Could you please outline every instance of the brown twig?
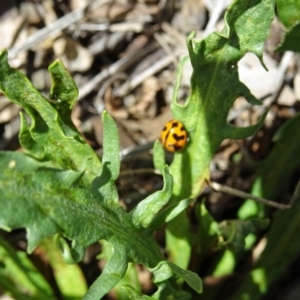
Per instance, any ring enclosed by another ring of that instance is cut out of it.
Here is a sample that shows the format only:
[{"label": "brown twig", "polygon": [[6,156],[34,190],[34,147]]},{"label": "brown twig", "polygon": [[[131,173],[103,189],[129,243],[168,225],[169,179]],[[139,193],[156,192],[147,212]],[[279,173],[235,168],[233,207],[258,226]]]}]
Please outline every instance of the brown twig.
[{"label": "brown twig", "polygon": [[[283,204],[279,203],[263,198],[252,195],[234,188],[219,184],[219,183],[214,182],[210,182],[209,184],[215,191],[224,193],[239,197],[243,199],[250,199],[256,201],[265,205],[275,207],[282,210],[291,208],[292,206],[292,200],[290,204]],[[300,184],[298,184],[297,188],[298,188],[297,192],[299,195],[300,191]]]},{"label": "brown twig", "polygon": [[62,30],[66,28],[73,23],[78,21],[83,18],[86,13],[107,2],[110,0],[97,0],[90,3],[86,6],[84,8],[80,8],[65,15],[49,25],[41,29],[32,35],[28,37],[24,43],[20,45],[14,47],[9,50],[9,55],[12,60],[19,52],[27,50],[35,46],[41,42],[49,36]]}]

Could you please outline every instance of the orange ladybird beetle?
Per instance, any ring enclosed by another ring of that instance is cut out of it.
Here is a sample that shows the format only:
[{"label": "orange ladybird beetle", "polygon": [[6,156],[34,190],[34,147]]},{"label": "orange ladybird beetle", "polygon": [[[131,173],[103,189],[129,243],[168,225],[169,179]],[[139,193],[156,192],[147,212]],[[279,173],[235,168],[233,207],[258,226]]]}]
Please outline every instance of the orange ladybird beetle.
[{"label": "orange ladybird beetle", "polygon": [[183,123],[177,120],[172,120],[168,122],[167,122],[162,130],[160,138],[163,145],[166,150],[170,152],[175,152],[180,150],[183,149],[186,145],[188,138],[187,132],[185,128],[184,127]]}]

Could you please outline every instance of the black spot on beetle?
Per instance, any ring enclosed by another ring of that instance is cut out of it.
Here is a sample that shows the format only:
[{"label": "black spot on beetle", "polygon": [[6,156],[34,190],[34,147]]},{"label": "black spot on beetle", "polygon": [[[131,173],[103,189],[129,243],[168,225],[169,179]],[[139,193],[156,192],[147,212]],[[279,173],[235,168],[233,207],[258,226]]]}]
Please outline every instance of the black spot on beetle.
[{"label": "black spot on beetle", "polygon": [[185,139],[185,135],[178,135],[175,133],[171,136],[177,141],[184,140]]},{"label": "black spot on beetle", "polygon": [[176,151],[182,148],[182,146],[174,145],[173,146],[175,150]]}]

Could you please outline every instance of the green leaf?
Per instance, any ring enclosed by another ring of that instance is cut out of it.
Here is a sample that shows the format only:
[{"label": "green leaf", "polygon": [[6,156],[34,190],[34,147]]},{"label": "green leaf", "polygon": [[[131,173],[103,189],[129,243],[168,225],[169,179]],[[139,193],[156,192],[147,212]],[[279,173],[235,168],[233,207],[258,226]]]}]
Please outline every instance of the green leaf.
[{"label": "green leaf", "polygon": [[300,35],[300,22],[299,24],[300,16],[300,0],[276,0],[277,5],[277,9],[279,17],[287,29],[287,31],[284,36],[282,41],[279,45],[274,51],[279,52],[289,51],[300,52],[300,47],[298,42]]},{"label": "green leaf", "polygon": [[299,21],[297,22],[296,22],[294,26],[293,26],[286,32],[283,40],[280,44],[275,50],[275,52],[280,52],[289,51],[300,52],[300,46],[298,40],[299,42],[300,34],[300,25]]},{"label": "green leaf", "polygon": [[153,272],[154,278],[154,282],[162,282],[168,279],[174,275],[174,274],[180,278],[184,279],[185,282],[194,290],[198,293],[202,293],[202,281],[198,276],[198,275],[188,270],[185,270],[179,267],[171,262],[165,261],[161,261],[156,267],[151,270]]},{"label": "green leaf", "polygon": [[244,139],[256,133],[263,124],[268,111],[266,111],[258,121],[258,123],[254,125],[246,127],[242,127],[238,128],[234,126],[230,125],[229,124],[225,131],[228,138],[235,139]]},{"label": "green leaf", "polygon": [[59,233],[65,238],[72,241],[70,252],[74,262],[81,260],[84,253],[82,249],[99,240],[104,239],[112,243],[114,249],[114,253],[107,266],[107,271],[103,271],[101,276],[87,295],[88,299],[100,299],[90,295],[107,293],[120,279],[124,275],[129,261],[143,263],[147,266],[154,266],[163,258],[152,236],[148,230],[137,230],[132,223],[130,215],[120,206],[107,207],[102,196],[92,189],[85,188],[78,183],[78,178],[81,174],[72,170],[66,171],[47,167],[45,163],[41,163],[21,153],[13,152],[0,153],[0,164],[3,170],[0,175],[0,190],[1,194],[0,203],[1,208],[0,215],[0,227],[7,229],[16,228],[27,228],[28,249],[30,253],[43,238]]},{"label": "green leaf", "polygon": [[10,293],[15,299],[23,299],[27,300],[34,299],[53,299],[53,291],[46,281],[42,274],[39,273],[25,253],[20,251],[15,251],[0,235],[0,285],[3,290]]},{"label": "green leaf", "polygon": [[120,170],[120,155],[119,136],[117,126],[114,121],[109,115],[105,110],[102,115],[103,125],[103,152],[102,163],[109,163],[109,168],[111,175],[111,180],[115,180],[118,178]]},{"label": "green leaf", "polygon": [[[258,203],[252,200],[248,200],[243,203],[243,205],[239,208],[238,213],[238,217],[243,220],[253,217],[259,216],[260,212],[261,205]],[[261,192],[257,191],[256,190],[255,194],[262,194]]]},{"label": "green leaf", "polygon": [[153,300],[158,298],[154,298],[144,295],[143,295],[137,292],[132,286],[128,285],[124,285],[123,288],[124,289],[128,292],[129,296],[130,299],[137,300]]},{"label": "green leaf", "polygon": [[160,228],[164,224],[169,222],[176,217],[183,211],[193,203],[196,200],[192,198],[188,198],[168,206],[157,214],[153,219],[149,227],[149,228],[154,230],[155,229]]},{"label": "green leaf", "polygon": [[20,112],[20,128],[19,137],[20,143],[27,153],[31,155],[40,160],[43,160],[45,155],[44,150],[44,146],[40,144],[42,143],[37,143],[33,137],[32,138],[30,127],[26,119],[26,118],[22,112]]},{"label": "green leaf", "polygon": [[162,174],[164,166],[166,165],[164,149],[162,145],[159,141],[155,141],[153,149],[153,160],[155,169],[161,172]]},{"label": "green leaf", "polygon": [[259,230],[265,229],[269,225],[269,221],[270,220],[266,219],[253,218],[248,220],[227,220],[220,223],[219,226],[222,235],[224,239],[224,242],[220,243],[219,242],[219,246],[228,248],[230,250],[237,253],[244,250],[245,242],[245,238],[251,233],[255,233]]},{"label": "green leaf", "polygon": [[132,221],[136,228],[141,228],[139,227],[147,228],[152,221],[154,217],[169,200],[171,198],[173,186],[172,176],[169,173],[168,168],[166,165],[163,171],[164,185],[163,189],[152,194],[138,204],[130,213],[132,217]]},{"label": "green leaf", "polygon": [[204,255],[210,254],[213,251],[217,248],[217,246],[220,236],[220,231],[217,223],[209,212],[206,208],[205,203],[200,203],[202,204],[196,203],[196,208],[195,210],[199,225],[199,229],[196,238],[202,242],[198,244],[198,250],[199,254]]},{"label": "green leaf", "polygon": [[87,285],[82,271],[78,265],[70,265],[63,261],[61,254],[58,250],[53,241],[48,238],[43,240],[38,249],[42,256],[45,257],[53,270],[53,274],[55,278],[57,284],[61,293],[65,298],[74,299],[82,299],[87,290]]},{"label": "green leaf", "polygon": [[[46,163],[41,163],[21,153],[13,152],[2,152],[0,155],[0,163],[3,171],[0,175],[0,188],[2,195],[0,202],[2,209],[0,213],[0,226],[8,229],[25,227],[28,231],[28,249],[30,253],[33,250],[43,237],[50,236],[61,231],[63,227],[67,226],[68,222],[75,218],[77,205],[77,218],[84,220],[84,216],[80,214],[80,206],[84,204],[92,206],[95,201],[90,199],[96,196],[82,188],[76,183],[81,176],[81,174],[72,170],[66,171],[46,167]],[[76,236],[75,230],[82,231],[85,227],[77,222],[77,226],[68,229]]]},{"label": "green leaf", "polygon": [[278,16],[285,26],[285,27],[290,28],[294,26],[300,19],[300,1],[298,0],[276,0]]},{"label": "green leaf", "polygon": [[[173,99],[172,106],[172,111],[175,118],[182,120],[189,132],[191,141],[187,149],[197,147],[207,151],[207,143],[215,150],[219,145],[220,141],[228,137],[228,132],[232,131],[231,127],[226,121],[229,110],[237,97],[244,96],[250,103],[257,104],[261,104],[250,92],[248,88],[241,82],[239,81],[237,63],[247,52],[254,52],[262,63],[263,44],[269,33],[270,24],[274,16],[274,12],[272,1],[253,1],[235,1],[225,14],[226,26],[221,33],[213,33],[203,40],[199,41],[194,40],[194,33],[190,34],[187,39],[187,43],[191,62],[194,70],[191,81],[191,94],[184,105],[178,104],[177,99]],[[200,138],[206,140],[204,144],[200,142]],[[254,128],[251,133],[252,135],[257,129]],[[200,151],[202,157],[204,151]]]},{"label": "green leaf", "polygon": [[128,300],[128,293],[124,288],[125,285],[129,285],[136,289],[140,293],[142,289],[141,283],[139,280],[138,274],[138,270],[135,266],[134,264],[130,263],[128,266],[126,273],[124,276],[113,289],[112,291],[116,296],[117,299],[124,300]]},{"label": "green leaf", "polygon": [[50,99],[54,101],[49,102],[54,106],[63,122],[72,129],[76,131],[76,129],[72,122],[71,117],[71,110],[77,99],[78,95],[78,90],[76,85],[73,79],[67,71],[61,61],[57,60],[51,64],[48,69],[50,73],[52,82],[50,93]]},{"label": "green leaf", "polygon": [[[77,95],[77,89],[74,83],[59,61],[50,67],[53,81],[52,92],[52,96],[60,99],[54,100],[47,100],[34,88],[26,76],[19,71],[10,67],[7,60],[7,51],[3,49],[0,53],[0,89],[8,99],[24,108],[29,118],[29,122],[21,115],[20,143],[26,152],[37,159],[45,161],[50,161],[54,167],[83,171],[86,167],[88,171],[84,173],[82,180],[89,185],[94,178],[101,172],[101,163],[91,148],[84,141],[70,121],[70,116],[67,115]],[[64,115],[59,116],[57,109]]]},{"label": "green leaf", "polygon": [[[128,293],[123,288],[124,285],[129,285],[133,288],[138,292],[141,292],[142,287],[138,277],[138,269],[133,263],[129,263],[128,266],[126,273],[124,276],[112,290],[111,292],[114,294],[116,299],[124,300],[128,300]],[[102,263],[108,261],[111,257],[114,251],[112,244],[104,240],[100,240],[102,252],[97,257],[97,259],[101,259]]]},{"label": "green leaf", "polygon": [[[264,43],[270,32],[270,25],[274,17],[274,4],[272,0],[251,0],[247,1],[241,0],[235,0],[225,13],[225,28],[219,33],[215,32],[202,40],[195,40],[193,31],[187,38],[189,56],[193,69],[191,80],[191,92],[184,104],[178,102],[177,98],[181,69],[186,59],[179,66],[178,76],[171,107],[174,118],[182,122],[187,130],[189,137],[189,141],[186,147],[180,152],[174,155],[174,159],[170,167],[170,171],[173,176],[174,186],[172,204],[184,199],[198,196],[201,192],[206,181],[209,177],[209,165],[222,140],[229,138],[244,138],[254,134],[262,125],[265,115],[261,118],[257,124],[244,128],[235,127],[227,122],[228,113],[234,102],[238,97],[242,96],[251,104],[262,104],[239,79],[238,68],[238,62],[248,52],[254,53],[265,68],[262,57]],[[182,214],[168,224],[168,229],[166,237],[167,249],[172,260],[182,267],[186,268],[189,262],[189,254],[193,244],[197,241],[192,234],[188,233],[190,228],[186,215]]]},{"label": "green leaf", "polygon": [[[78,134],[67,115],[76,98],[77,90],[73,91],[73,82],[61,64],[57,62],[50,67],[53,83],[51,94],[52,99],[47,100],[38,93],[23,74],[9,67],[6,50],[0,53],[0,88],[10,100],[22,106],[28,115],[30,120],[22,116],[20,138],[26,151],[31,157],[24,153],[12,152],[0,152],[0,164],[2,172],[0,174],[0,227],[9,230],[16,228],[25,228],[27,232],[28,252],[32,252],[43,238],[55,235],[57,244],[65,260],[70,263],[77,262],[83,258],[86,247],[101,239],[105,240],[112,245],[112,254],[101,274],[83,298],[96,300],[108,293],[125,275],[129,263],[140,263],[151,269],[164,259],[154,239],[153,232],[149,227],[153,218],[170,199],[173,185],[171,176],[165,166],[164,175],[165,186],[163,190],[153,194],[139,204],[137,208],[130,213],[126,213],[123,207],[118,204],[118,196],[114,181],[118,178],[120,165],[119,156],[119,144],[117,128],[112,118],[105,111],[103,115],[104,143],[103,165],[98,159],[91,149]],[[171,296],[175,290],[170,282],[159,283],[159,294]],[[188,293],[175,292],[182,295],[186,298]],[[174,215],[176,210],[169,212]]]},{"label": "green leaf", "polygon": [[[120,232],[120,227],[126,226],[123,229],[125,236],[133,229],[129,216],[121,206],[114,207],[110,210],[105,206],[102,196],[90,189],[85,188],[78,184],[78,178],[82,175],[73,171],[66,171],[45,167],[45,164],[36,161],[23,154],[15,152],[5,152],[0,154],[0,163],[4,170],[0,175],[0,188],[2,195],[0,202],[2,209],[0,213],[0,223],[2,227],[7,229],[25,227],[28,231],[28,246],[30,253],[43,237],[53,235],[60,232],[67,238],[71,240],[75,240],[79,245],[86,246],[102,238],[109,239],[115,233]],[[131,240],[138,232],[129,234],[128,239]],[[77,257],[76,260],[81,259],[81,257]],[[119,218],[123,219],[122,223]]]},{"label": "green leaf", "polygon": [[227,275],[232,273],[236,265],[236,255],[231,251],[226,249],[222,255],[218,260],[216,264],[215,268],[212,273],[212,276],[217,277]]},{"label": "green leaf", "polygon": [[125,274],[128,266],[128,263],[126,257],[122,252],[118,251],[114,251],[112,255],[101,274],[93,283],[84,297],[83,300],[91,300],[100,299],[110,290],[118,283]]},{"label": "green leaf", "polygon": [[[253,52],[262,63],[263,45],[269,34],[271,22],[274,16],[273,2],[269,0],[258,1],[252,0],[250,1],[235,1],[225,13],[226,27],[221,33],[213,33],[203,40],[198,41],[194,39],[194,33],[190,34],[186,40],[193,69],[193,74],[191,80],[191,93],[184,105],[177,102],[175,91],[172,103],[172,111],[175,118],[183,122],[188,131],[190,140],[186,148],[181,152],[175,155],[171,168],[171,172],[174,177],[174,184],[180,189],[184,185],[184,190],[174,190],[175,196],[179,195],[183,198],[198,195],[204,181],[207,177],[207,170],[212,157],[223,139],[230,137],[237,138],[243,138],[256,132],[261,124],[262,120],[258,124],[246,129],[235,128],[227,122],[228,113],[237,97],[244,96],[249,103],[256,104],[262,104],[250,92],[248,88],[239,80],[237,62],[248,52]],[[186,171],[182,172],[183,165]]]},{"label": "green leaf", "polygon": [[94,180],[92,185],[94,189],[98,190],[104,196],[104,200],[108,202],[108,205],[118,204],[119,199],[117,190],[114,182],[118,178],[120,169],[119,140],[118,130],[113,118],[110,117],[106,111],[104,111],[102,116],[103,128],[103,153],[102,162],[103,166],[101,175]]}]

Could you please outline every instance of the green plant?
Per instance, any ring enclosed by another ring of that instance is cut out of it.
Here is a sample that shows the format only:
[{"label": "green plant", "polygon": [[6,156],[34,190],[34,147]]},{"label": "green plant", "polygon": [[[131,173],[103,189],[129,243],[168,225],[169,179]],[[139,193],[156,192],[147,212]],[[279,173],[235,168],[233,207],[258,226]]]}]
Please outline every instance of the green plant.
[{"label": "green plant", "polygon": [[[28,251],[32,252],[42,239],[48,236],[57,235],[57,241],[66,262],[73,263],[82,260],[85,248],[100,239],[106,239],[113,247],[112,255],[101,275],[89,289],[84,299],[98,299],[111,290],[125,274],[129,262],[140,263],[151,269],[155,277],[155,281],[158,286],[157,297],[177,293],[168,280],[173,274],[183,278],[200,293],[201,282],[196,275],[177,267],[173,264],[164,260],[152,236],[153,231],[164,222],[173,218],[191,203],[191,199],[182,200],[179,206],[167,206],[164,210],[160,211],[168,202],[172,193],[173,182],[166,166],[164,170],[164,188],[145,199],[135,209],[128,213],[118,204],[118,196],[114,182],[119,174],[119,145],[117,128],[111,117],[104,111],[103,116],[104,137],[103,148],[104,152],[101,163],[89,146],[83,140],[71,122],[69,113],[78,92],[72,79],[59,61],[54,62],[49,68],[53,83],[49,102],[37,92],[23,74],[11,68],[7,62],[7,51],[2,51],[0,58],[1,73],[0,86],[2,91],[10,100],[23,106],[29,117],[31,123],[21,114],[20,142],[27,154],[16,152],[1,152],[0,158],[3,171],[0,176],[2,197],[0,201],[2,209],[0,219],[1,227],[7,230],[14,228],[27,228]],[[72,241],[70,248],[66,240]],[[15,84],[17,88],[12,89]]]},{"label": "green plant", "polygon": [[[246,86],[239,80],[237,62],[248,52],[253,52],[260,60],[264,67],[262,55],[264,41],[269,34],[270,25],[274,15],[273,1],[235,1],[227,11],[225,15],[225,26],[221,33],[215,32],[200,41],[193,40],[194,33],[190,34],[187,39],[189,55],[193,68],[193,74],[191,80],[191,92],[185,104],[181,105],[177,103],[177,95],[182,65],[179,66],[178,78],[171,107],[174,117],[183,122],[189,133],[190,140],[188,146],[180,153],[175,156],[170,168],[171,173],[174,179],[174,188],[172,201],[175,202],[187,197],[196,197],[202,191],[203,185],[209,177],[209,165],[214,154],[222,141],[227,138],[242,139],[254,134],[262,126],[266,113],[262,116],[259,123],[245,128],[239,128],[227,123],[228,112],[237,97],[242,96],[251,104],[261,105],[261,102],[254,97]],[[189,232],[189,223],[186,214],[182,214],[168,224],[167,239],[167,247],[173,260],[185,269],[189,265],[191,249],[198,240],[201,248],[204,236],[198,239]],[[158,169],[162,169],[163,163],[161,146],[157,143],[154,160]],[[183,65],[188,58],[182,61]],[[204,240],[209,240],[208,235]],[[207,214],[206,210],[201,211]]]},{"label": "green plant", "polygon": [[300,17],[300,5],[299,1],[295,0],[290,0],[286,1],[280,0],[276,1],[277,5],[278,13],[280,19],[284,25],[287,30],[281,43],[276,49],[276,51],[287,51],[287,50],[299,52],[300,48],[299,43],[296,42],[300,36],[300,25],[299,21]]}]

